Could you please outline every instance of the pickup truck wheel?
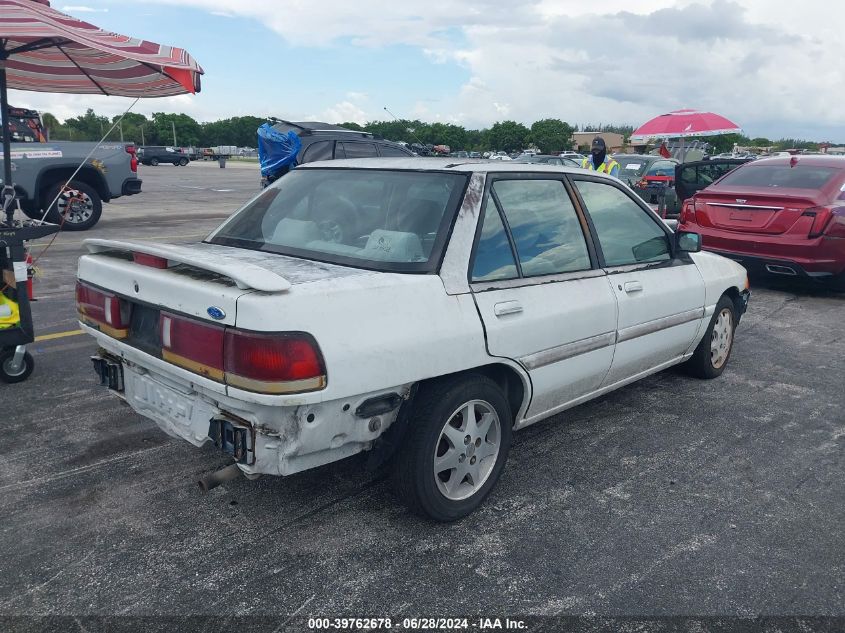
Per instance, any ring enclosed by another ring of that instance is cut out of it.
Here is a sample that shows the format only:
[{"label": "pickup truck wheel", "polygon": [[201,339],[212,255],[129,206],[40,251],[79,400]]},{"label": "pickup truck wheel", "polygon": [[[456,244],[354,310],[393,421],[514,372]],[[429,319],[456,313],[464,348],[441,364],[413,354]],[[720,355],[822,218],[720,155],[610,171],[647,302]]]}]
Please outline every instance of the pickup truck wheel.
[{"label": "pickup truck wheel", "polygon": [[7,383],[16,383],[25,381],[30,375],[34,368],[34,359],[29,352],[24,353],[23,364],[15,371],[12,370],[13,360],[15,349],[11,348],[0,352],[0,380]]},{"label": "pickup truck wheel", "polygon": [[181,166],[185,167],[188,163],[188,159],[186,158],[181,158],[180,160],[179,158],[178,165]]},{"label": "pickup truck wheel", "polygon": [[443,522],[453,521],[468,515],[479,506],[496,483],[504,467],[510,447],[512,419],[508,403],[500,388],[486,376],[474,375],[457,380],[436,382],[423,387],[415,400],[408,431],[395,461],[394,481],[400,498],[416,513]]},{"label": "pickup truck wheel", "polygon": [[159,159],[155,158],[151,158],[149,162],[150,165],[153,166],[158,166],[159,164]]},{"label": "pickup truck wheel", "polygon": [[686,363],[687,372],[691,375],[705,379],[717,378],[724,370],[729,360],[733,345],[736,324],[735,307],[733,301],[728,297],[723,295],[718,302],[713,316],[704,336],[692,356]]},{"label": "pickup truck wheel", "polygon": [[56,184],[48,190],[44,204],[48,204],[58,197],[55,204],[51,207],[47,215],[47,220],[55,224],[63,223],[64,230],[79,231],[88,230],[97,224],[101,216],[102,210],[102,202],[98,193],[92,186],[80,181],[71,181],[65,188],[63,183]]}]

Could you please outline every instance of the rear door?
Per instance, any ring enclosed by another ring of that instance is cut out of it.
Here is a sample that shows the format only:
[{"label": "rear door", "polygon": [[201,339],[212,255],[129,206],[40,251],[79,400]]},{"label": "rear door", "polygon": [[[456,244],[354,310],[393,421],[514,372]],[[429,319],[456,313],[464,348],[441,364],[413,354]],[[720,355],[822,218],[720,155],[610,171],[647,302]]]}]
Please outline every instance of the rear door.
[{"label": "rear door", "polygon": [[748,161],[733,159],[720,159],[716,160],[700,161],[675,165],[675,189],[678,199],[682,202],[693,195],[698,191],[708,186],[732,170]]},{"label": "rear door", "polygon": [[612,361],[616,322],[616,299],[607,282],[605,272],[599,269],[592,243],[586,239],[586,218],[576,210],[563,177],[502,175],[489,177],[479,230],[470,269],[470,281],[477,307],[484,324],[489,354],[516,360],[526,368],[531,378],[533,395],[527,414],[529,418],[560,409],[565,404],[597,389],[606,375]]},{"label": "rear door", "polygon": [[689,255],[674,258],[670,231],[655,215],[642,207],[625,187],[608,180],[579,175],[572,178],[590,220],[600,260],[618,304],[618,317],[615,352],[610,370],[603,384],[610,385],[637,375],[679,358],[692,346],[704,313],[705,289],[703,279]]}]

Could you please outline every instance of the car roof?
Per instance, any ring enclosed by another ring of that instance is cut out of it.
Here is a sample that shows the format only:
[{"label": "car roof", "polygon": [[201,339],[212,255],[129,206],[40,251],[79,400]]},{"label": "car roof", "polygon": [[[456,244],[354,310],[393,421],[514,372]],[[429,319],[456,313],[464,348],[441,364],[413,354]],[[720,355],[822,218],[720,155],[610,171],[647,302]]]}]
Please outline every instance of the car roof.
[{"label": "car roof", "polygon": [[781,156],[766,158],[761,158],[748,162],[748,166],[771,165],[788,165],[796,158],[798,165],[821,166],[845,169],[845,156],[835,156],[819,154],[813,154],[811,155]]},{"label": "car roof", "polygon": [[[378,158],[346,159],[311,162],[296,168],[317,168],[368,169],[422,171],[452,171],[466,173],[510,172],[517,173],[561,173],[584,174],[584,170],[578,167],[570,167],[536,163],[509,161],[494,161],[479,159],[457,159],[453,157],[382,157]],[[590,172],[590,174],[618,180],[597,172]]]}]

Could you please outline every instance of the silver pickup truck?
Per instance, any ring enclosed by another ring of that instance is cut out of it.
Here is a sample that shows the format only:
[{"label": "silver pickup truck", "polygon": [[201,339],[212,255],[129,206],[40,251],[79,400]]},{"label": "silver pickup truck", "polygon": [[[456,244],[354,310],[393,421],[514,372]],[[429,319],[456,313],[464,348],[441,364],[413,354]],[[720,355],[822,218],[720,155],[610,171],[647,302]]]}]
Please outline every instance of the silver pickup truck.
[{"label": "silver pickup truck", "polygon": [[[13,143],[11,156],[14,184],[24,212],[28,217],[41,219],[48,205],[52,204],[47,215],[47,221],[63,224],[65,230],[88,230],[99,221],[102,211],[102,204],[118,197],[140,193],[142,183],[137,174],[138,162],[134,143],[106,142],[96,149],[68,184],[68,180],[96,144],[92,142]],[[0,175],[2,171],[3,159],[0,155]]]}]

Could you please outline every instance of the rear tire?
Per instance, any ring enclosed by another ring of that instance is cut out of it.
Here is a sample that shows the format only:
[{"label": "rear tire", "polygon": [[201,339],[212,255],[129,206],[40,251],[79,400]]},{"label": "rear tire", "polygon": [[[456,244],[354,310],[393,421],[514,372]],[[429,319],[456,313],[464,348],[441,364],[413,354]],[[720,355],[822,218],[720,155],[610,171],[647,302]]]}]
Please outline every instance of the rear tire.
[{"label": "rear tire", "polygon": [[728,363],[733,346],[736,323],[736,309],[734,303],[727,295],[723,295],[718,302],[713,316],[704,335],[691,358],[684,365],[685,370],[691,375],[703,379],[712,379],[721,375]]},{"label": "rear tire", "polygon": [[91,186],[84,182],[73,180],[64,188],[64,183],[58,183],[47,190],[44,201],[45,205],[57,199],[47,214],[47,221],[57,224],[63,223],[63,230],[82,231],[87,230],[95,226],[101,217],[102,209],[102,201],[97,191]]},{"label": "rear tire", "polygon": [[507,400],[495,382],[482,375],[471,375],[460,378],[436,381],[423,386],[415,399],[408,430],[394,462],[394,483],[398,496],[415,513],[442,522],[454,521],[465,517],[478,507],[496,484],[505,465],[511,442],[512,415]]},{"label": "rear tire", "polygon": [[12,372],[11,367],[13,357],[15,352],[13,348],[0,351],[0,380],[7,383],[17,383],[25,381],[31,374],[34,369],[34,360],[32,356],[29,352],[25,352],[22,367],[16,372]]}]

